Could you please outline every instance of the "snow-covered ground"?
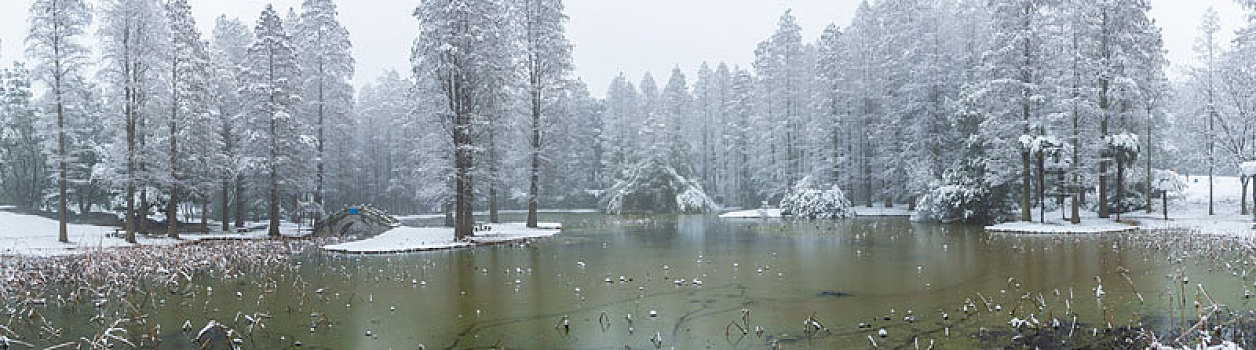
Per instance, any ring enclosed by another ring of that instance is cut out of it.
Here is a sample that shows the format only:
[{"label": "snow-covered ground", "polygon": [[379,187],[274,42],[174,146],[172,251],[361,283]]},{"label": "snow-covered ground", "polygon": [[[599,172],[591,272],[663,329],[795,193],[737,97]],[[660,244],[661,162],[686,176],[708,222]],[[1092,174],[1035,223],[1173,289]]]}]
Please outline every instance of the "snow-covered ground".
[{"label": "snow-covered ground", "polygon": [[[906,206],[888,208],[877,206],[871,208],[863,206],[853,206],[849,208],[854,212],[856,216],[900,216],[904,217],[911,216],[913,212],[906,209]],[[719,215],[720,218],[729,219],[748,219],[771,218],[782,218],[781,209],[750,209],[748,210],[742,210],[732,211]]]},{"label": "snow-covered ground", "polygon": [[1204,176],[1193,176],[1187,179],[1187,188],[1182,194],[1184,198],[1171,198],[1168,211],[1169,220],[1164,220],[1159,201],[1154,202],[1156,210],[1152,213],[1140,212],[1125,214],[1124,218],[1136,220],[1145,228],[1173,228],[1196,229],[1205,234],[1240,235],[1256,235],[1253,225],[1253,218],[1250,213],[1252,202],[1249,184],[1247,205],[1249,210],[1248,215],[1241,215],[1240,204],[1241,181],[1236,177],[1228,176],[1219,176],[1214,178],[1214,207],[1215,215],[1208,215],[1208,178]]},{"label": "snow-covered ground", "polygon": [[1126,232],[1135,231],[1137,227],[1108,220],[1100,220],[1093,218],[1088,220],[1084,219],[1081,223],[1075,225],[1056,217],[1048,220],[1044,223],[1034,222],[1011,222],[985,227],[986,231],[991,232],[1014,233],[1070,234],[1085,234]]},{"label": "snow-covered ground", "polygon": [[479,231],[466,242],[455,241],[453,227],[397,227],[371,238],[350,242],[324,246],[324,250],[337,252],[374,254],[383,253],[399,253],[457,248],[485,244],[500,243],[553,236],[561,232],[561,224],[553,223],[539,223],[537,228],[528,228],[522,223],[491,224],[492,230]]},{"label": "snow-covered ground", "polygon": [[[262,239],[266,237],[265,230],[242,233],[214,233],[208,234],[184,233],[179,240],[162,237],[149,237],[137,234],[137,244],[128,243],[121,237],[111,237],[117,227],[74,224],[67,224],[67,232],[70,243],[58,243],[59,226],[57,221],[40,216],[23,214],[0,210],[0,256],[22,255],[27,256],[54,256],[84,253],[89,251],[109,248],[175,245],[203,240],[222,239]],[[297,225],[285,222],[281,227],[281,233],[287,236],[300,236]]]},{"label": "snow-covered ground", "polygon": [[[565,213],[600,213],[599,209],[540,209],[537,213]],[[396,216],[397,219],[402,221],[422,219],[436,219],[445,217],[443,213],[438,213],[434,214],[420,214],[412,215]],[[526,214],[527,210],[501,210],[498,214]],[[483,216],[488,215],[488,212],[477,212],[474,214]]]},{"label": "snow-covered ground", "polygon": [[[1121,214],[1122,221],[1138,223],[1136,227],[1117,222],[1113,219],[1100,219],[1092,212],[1082,212],[1082,224],[1075,226],[1062,219],[1060,210],[1046,213],[1047,223],[1012,222],[986,227],[987,231],[996,232],[1039,233],[1091,233],[1128,231],[1136,228],[1159,229],[1177,228],[1197,231],[1203,234],[1242,235],[1256,235],[1251,215],[1240,215],[1240,200],[1241,182],[1237,177],[1227,176],[1218,176],[1214,178],[1213,194],[1215,215],[1208,215],[1208,177],[1193,176],[1189,178],[1183,178],[1188,185],[1180,195],[1170,197],[1169,208],[1169,220],[1165,220],[1160,207],[1162,202],[1158,199],[1154,200],[1152,213],[1141,211]],[[1247,204],[1250,210],[1252,203],[1250,197]],[[1038,211],[1034,211],[1034,219],[1038,217]]]}]

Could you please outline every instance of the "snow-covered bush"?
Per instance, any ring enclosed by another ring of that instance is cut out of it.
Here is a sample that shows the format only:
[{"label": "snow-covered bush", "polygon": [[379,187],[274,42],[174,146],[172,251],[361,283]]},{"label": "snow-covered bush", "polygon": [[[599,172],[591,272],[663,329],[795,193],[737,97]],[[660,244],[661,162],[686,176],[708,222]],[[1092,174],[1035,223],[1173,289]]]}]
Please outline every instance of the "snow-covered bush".
[{"label": "snow-covered bush", "polygon": [[601,205],[604,212],[612,214],[639,213],[704,213],[714,211],[717,207],[716,203],[707,195],[698,181],[683,176],[674,168],[658,158],[650,158],[627,170],[624,178],[620,180],[604,195]]},{"label": "snow-covered bush", "polygon": [[1186,182],[1179,175],[1174,172],[1166,170],[1156,170],[1154,174],[1153,182],[1152,184],[1154,189],[1165,192],[1167,194],[1172,195],[1176,195],[1185,190],[1187,186]]},{"label": "snow-covered bush", "polygon": [[1240,164],[1240,168],[1243,175],[1249,177],[1256,176],[1256,161],[1248,161]]},{"label": "snow-covered bush", "polygon": [[991,184],[986,178],[976,175],[980,165],[970,163],[947,171],[941,184],[921,197],[917,203],[917,211],[912,220],[946,223],[975,223],[986,224],[996,222],[1012,211],[1009,206],[1008,186]]},{"label": "snow-covered bush", "polygon": [[917,204],[917,211],[914,217],[915,220],[946,223],[965,222],[983,222],[989,219],[988,211],[984,204],[984,199],[989,198],[989,190],[975,186],[963,184],[950,184],[938,187],[924,195]]},{"label": "snow-covered bush", "polygon": [[829,220],[846,218],[852,216],[849,201],[842,190],[835,185],[827,189],[817,189],[812,186],[810,176],[800,181],[793,189],[782,198],[780,205],[782,214],[796,218]]}]

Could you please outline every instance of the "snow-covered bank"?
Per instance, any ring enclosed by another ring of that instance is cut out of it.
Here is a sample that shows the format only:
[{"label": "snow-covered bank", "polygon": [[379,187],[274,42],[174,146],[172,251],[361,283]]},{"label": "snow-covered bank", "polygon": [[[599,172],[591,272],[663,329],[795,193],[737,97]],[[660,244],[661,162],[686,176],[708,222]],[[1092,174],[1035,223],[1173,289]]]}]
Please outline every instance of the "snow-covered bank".
[{"label": "snow-covered bank", "polygon": [[[537,213],[546,214],[577,214],[600,213],[600,210],[596,209],[540,209]],[[434,214],[420,214],[397,216],[395,217],[399,220],[436,219],[443,218],[446,214],[440,213]],[[528,210],[501,210],[498,214],[526,214]],[[475,213],[475,215],[484,216],[490,215],[488,212],[480,211]]]},{"label": "snow-covered bank", "polygon": [[522,223],[506,223],[502,224],[493,224],[491,230],[479,231],[466,242],[455,241],[453,227],[398,227],[371,238],[350,242],[324,246],[323,250],[346,253],[374,254],[397,253],[450,249],[485,244],[495,244],[530,239],[550,237],[561,232],[561,224],[553,223],[539,223],[537,228],[528,228]]},{"label": "snow-covered bank", "polygon": [[1084,220],[1080,223],[1075,225],[1068,222],[1055,219],[1044,223],[1032,222],[1010,222],[986,227],[986,232],[1038,234],[1085,234],[1130,232],[1139,229],[1139,227],[1117,222],[1110,220],[1100,220],[1096,219]]},{"label": "snow-covered bank", "polygon": [[[1195,176],[1190,178],[1182,177],[1186,184],[1185,188],[1179,195],[1170,197],[1168,215],[1169,219],[1165,221],[1159,199],[1153,201],[1153,212],[1139,211],[1121,214],[1120,218],[1126,222],[1134,223],[1138,226],[1132,226],[1116,222],[1112,219],[1099,219],[1094,212],[1082,212],[1082,224],[1075,226],[1063,219],[1060,211],[1052,211],[1045,214],[1048,219],[1046,224],[1020,222],[1008,223],[987,227],[987,231],[996,232],[1039,233],[1083,233],[1122,232],[1138,229],[1183,229],[1205,234],[1240,236],[1256,236],[1251,215],[1241,215],[1239,210],[1241,183],[1237,177],[1227,176],[1214,177],[1213,191],[1214,215],[1208,215],[1208,177]],[[1252,203],[1250,197],[1247,202],[1249,209]],[[1034,218],[1038,218],[1038,212],[1034,210]]]},{"label": "snow-covered bank", "polygon": [[[209,234],[183,233],[178,240],[162,237],[150,237],[143,235],[137,235],[137,244],[126,243],[123,238],[113,236],[118,227],[73,224],[66,225],[70,243],[58,243],[59,226],[57,221],[39,216],[0,211],[0,256],[22,255],[27,256],[53,256],[79,254],[98,249],[155,246],[166,246],[189,243],[205,240],[245,239],[266,239],[266,230],[241,233],[213,233]],[[303,235],[296,225],[291,223],[284,223],[281,227],[281,233],[291,238]]]},{"label": "snow-covered bank", "polygon": [[[891,208],[879,207],[873,207],[853,206],[849,208],[854,212],[854,216],[866,216],[873,217],[877,216],[894,217],[907,217],[911,216],[913,212],[906,209],[906,207],[895,207]],[[751,219],[774,218],[782,218],[783,216],[780,209],[750,209],[748,210],[742,210],[732,211],[719,215],[720,218],[729,219]]]}]

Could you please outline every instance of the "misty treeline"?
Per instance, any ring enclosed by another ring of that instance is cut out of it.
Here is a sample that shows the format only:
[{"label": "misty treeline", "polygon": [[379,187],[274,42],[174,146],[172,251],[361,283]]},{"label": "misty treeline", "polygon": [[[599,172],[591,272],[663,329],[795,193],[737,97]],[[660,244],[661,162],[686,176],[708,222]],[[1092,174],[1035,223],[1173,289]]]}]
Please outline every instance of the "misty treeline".
[{"label": "misty treeline", "polygon": [[[1182,81],[1169,81],[1160,29],[1148,16],[1148,0],[913,0],[863,2],[848,26],[829,25],[818,38],[804,38],[797,20],[788,12],[756,48],[751,67],[706,62],[692,76],[676,68],[661,83],[651,76],[614,78],[603,97],[595,97],[573,73],[562,0],[424,0],[413,13],[420,30],[407,72],[386,72],[356,92],[348,29],[339,24],[333,0],[310,0],[284,13],[268,6],[253,24],[220,16],[211,33],[198,33],[186,0],[106,0],[91,8],[81,0],[36,0],[31,8],[26,60],[0,72],[1,200],[29,209],[70,216],[96,212],[123,214],[128,238],[157,228],[177,236],[177,221],[219,221],[223,230],[266,219],[277,235],[279,220],[311,220],[350,203],[371,203],[395,213],[443,212],[460,237],[470,234],[478,209],[488,209],[483,220],[497,221],[499,209],[529,209],[528,223],[536,223],[536,208],[600,208],[608,212],[705,212],[721,207],[773,207],[799,187],[838,188],[856,205],[909,206],[926,219],[967,223],[1030,218],[1030,208],[1098,211],[1099,216],[1150,207],[1152,169],[1174,168],[1193,174],[1233,174],[1238,162],[1254,158],[1256,83],[1256,25],[1249,21],[1230,44],[1219,41],[1215,14],[1202,20],[1197,58]],[[140,219],[163,213],[165,224]]]}]

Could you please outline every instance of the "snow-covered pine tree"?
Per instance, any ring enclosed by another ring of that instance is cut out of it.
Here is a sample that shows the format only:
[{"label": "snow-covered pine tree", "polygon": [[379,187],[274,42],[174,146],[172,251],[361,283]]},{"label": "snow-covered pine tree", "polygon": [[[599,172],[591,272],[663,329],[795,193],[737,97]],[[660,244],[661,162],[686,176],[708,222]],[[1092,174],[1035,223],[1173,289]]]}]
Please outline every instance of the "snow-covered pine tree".
[{"label": "snow-covered pine tree", "polygon": [[248,97],[243,94],[245,85],[245,72],[248,55],[248,49],[253,40],[253,35],[248,26],[238,19],[220,16],[215,21],[210,48],[212,71],[210,95],[213,113],[217,118],[216,124],[222,141],[217,151],[221,163],[215,168],[220,171],[217,175],[220,179],[219,213],[223,231],[229,231],[232,226],[232,218],[234,214],[234,227],[239,228],[244,226],[245,203],[244,178],[249,175],[245,152],[242,146],[246,140],[245,116],[248,108]]},{"label": "snow-covered pine tree", "polygon": [[[364,150],[364,163],[359,166],[366,174],[355,178],[366,180],[364,197],[348,197],[352,201],[367,201],[370,197],[381,208],[394,212],[408,209],[402,202],[424,202],[423,198],[412,195],[420,189],[415,184],[432,182],[418,179],[404,179],[399,176],[408,165],[405,161],[412,149],[406,146],[416,143],[427,144],[439,138],[432,137],[412,136],[407,133],[406,124],[411,118],[414,103],[409,97],[414,84],[395,70],[388,70],[373,82],[363,87],[358,95],[357,114],[361,120],[355,147]],[[441,188],[444,186],[423,186]],[[414,165],[423,165],[421,161]],[[385,200],[379,201],[381,195]]]},{"label": "snow-covered pine tree", "polygon": [[12,67],[0,70],[0,117],[4,121],[0,126],[0,156],[4,157],[0,164],[0,184],[4,194],[0,197],[20,208],[34,211],[43,209],[43,192],[50,184],[46,156],[43,149],[45,135],[39,132],[38,115],[32,100],[32,83],[30,73],[23,64],[15,62]]},{"label": "snow-covered pine tree", "polygon": [[553,124],[563,119],[558,114],[561,110],[557,99],[571,79],[571,45],[566,37],[565,26],[567,20],[562,0],[525,0],[516,4],[520,23],[520,37],[524,51],[520,62],[523,66],[523,74],[527,80],[526,89],[530,103],[529,144],[530,149],[529,164],[530,171],[529,178],[527,227],[536,227],[541,166],[546,144],[552,138],[547,135],[549,130],[554,128]]},{"label": "snow-covered pine tree", "polygon": [[[99,68],[100,80],[104,82],[108,98],[114,104],[111,109],[121,112],[125,131],[120,133],[125,139],[118,143],[122,149],[114,150],[112,164],[121,179],[117,180],[125,186],[126,216],[126,241],[135,243],[135,232],[146,228],[148,208],[147,191],[153,177],[148,168],[149,163],[156,160],[146,145],[154,133],[146,127],[159,110],[153,101],[158,94],[159,82],[163,76],[157,52],[163,52],[162,45],[164,17],[159,4],[153,0],[109,0],[104,3],[101,10],[98,34],[103,66]],[[138,206],[136,202],[137,190],[140,196]]]},{"label": "snow-covered pine tree", "polygon": [[802,43],[801,28],[792,13],[788,11],[779,18],[777,31],[767,40],[761,43],[756,55],[755,68],[759,81],[761,117],[755,128],[761,130],[760,141],[755,143],[764,150],[762,159],[754,167],[759,170],[756,174],[756,182],[765,196],[776,199],[791,189],[804,170],[805,142],[804,130],[809,116],[811,71],[807,64],[807,47]]},{"label": "snow-covered pine tree", "polygon": [[882,29],[874,8],[866,1],[861,1],[854,17],[844,36],[848,53],[848,74],[850,85],[846,98],[852,104],[851,117],[855,122],[850,131],[852,138],[849,152],[855,160],[851,162],[854,167],[849,173],[852,185],[848,187],[854,197],[863,199],[865,206],[872,207],[874,198],[874,161],[877,156],[878,147],[872,137],[877,116],[883,110],[882,91],[882,81],[877,74],[882,70],[882,62],[878,57]]},{"label": "snow-covered pine tree", "polygon": [[824,159],[824,169],[812,179],[819,179],[820,183],[839,184],[842,175],[843,162],[850,157],[843,154],[843,144],[848,141],[845,133],[853,124],[848,122],[849,107],[844,95],[848,88],[846,78],[846,52],[840,28],[835,25],[829,25],[822,34],[817,45],[818,53],[816,72],[818,89],[816,101],[818,116],[824,120],[827,143],[820,157]]},{"label": "snow-covered pine tree", "polygon": [[490,114],[503,112],[504,88],[510,83],[511,65],[509,51],[511,47],[507,21],[502,16],[506,14],[507,7],[501,0],[431,0],[422,2],[414,14],[420,24],[420,32],[412,62],[418,86],[433,89],[440,107],[436,112],[452,141],[453,163],[455,239],[462,240],[472,235],[475,221],[473,216],[475,156],[476,150],[484,145],[479,138],[483,123]]},{"label": "snow-covered pine tree", "polygon": [[[354,59],[351,53],[352,45],[349,38],[349,33],[339,21],[336,5],[330,0],[305,0],[302,4],[299,23],[288,23],[297,27],[295,36],[303,76],[302,88],[303,94],[302,114],[315,119],[317,155],[315,159],[316,169],[313,201],[316,208],[316,220],[320,220],[326,196],[327,164],[331,163],[327,147],[333,137],[337,140],[335,147],[342,150],[334,161],[343,161],[347,155],[342,152],[348,149],[349,124],[353,101],[353,88],[350,82],[354,73]],[[351,176],[351,169],[341,169],[344,176]]]},{"label": "snow-covered pine tree", "polygon": [[[691,116],[691,97],[683,75],[678,68],[673,70],[666,87],[661,95],[649,93],[643,95],[658,97],[657,113],[648,113],[638,138],[645,146],[637,149],[633,158],[638,160],[626,169],[600,201],[603,211],[614,214],[635,213],[701,213],[713,211],[718,206],[707,195],[695,173],[688,152],[688,142],[681,138],[679,123]],[[652,87],[652,79],[647,74],[642,86]]]},{"label": "snow-covered pine tree", "polygon": [[163,68],[167,75],[166,110],[169,153],[168,175],[169,195],[167,202],[167,234],[171,237],[178,238],[178,209],[182,200],[180,196],[184,190],[190,196],[196,196],[202,204],[202,214],[207,206],[209,189],[217,171],[213,169],[222,163],[216,151],[222,148],[221,134],[216,130],[219,125],[211,113],[210,85],[211,79],[210,55],[193,18],[190,6],[186,0],[172,0],[166,4],[169,27],[169,48]]},{"label": "snow-covered pine tree", "polygon": [[637,145],[635,136],[639,126],[643,124],[640,103],[640,96],[636,88],[621,72],[611,82],[606,94],[604,121],[605,128],[601,136],[603,148],[608,153],[603,168],[606,180],[612,180],[620,177],[625,169],[633,162],[631,158],[634,149]]},{"label": "snow-covered pine tree", "polygon": [[109,122],[106,118],[102,92],[98,87],[80,76],[74,84],[82,87],[67,99],[67,115],[71,116],[67,127],[68,156],[73,160],[69,165],[70,198],[75,201],[79,213],[84,214],[93,211],[96,204],[108,204],[112,193],[106,168],[107,148],[113,139]]},{"label": "snow-covered pine tree", "polygon": [[760,203],[760,197],[754,187],[751,161],[756,153],[753,145],[752,124],[757,108],[756,90],[755,85],[756,81],[751,72],[737,67],[731,80],[730,99],[727,109],[728,120],[725,122],[730,125],[730,134],[725,138],[729,140],[729,147],[724,150],[730,151],[731,165],[729,169],[732,179],[731,186],[733,193],[732,198],[743,207],[758,207]]},{"label": "snow-covered pine tree", "polygon": [[80,41],[91,21],[90,8],[82,0],[35,0],[29,10],[29,31],[26,39],[27,53],[36,63],[32,73],[46,88],[48,105],[42,111],[55,118],[56,134],[56,154],[50,159],[58,165],[58,194],[59,242],[69,243],[67,231],[68,212],[68,172],[69,164],[66,105],[71,93],[83,87],[74,85],[84,70],[89,51]]},{"label": "snow-covered pine tree", "polygon": [[259,167],[265,177],[266,197],[270,236],[280,236],[281,202],[283,194],[298,195],[305,192],[311,170],[307,159],[312,156],[315,143],[308,126],[296,114],[301,101],[299,84],[301,80],[301,73],[292,39],[288,34],[281,19],[272,6],[267,6],[263,11],[254,29],[255,42],[249,47],[245,79],[250,108],[247,113],[249,149],[253,150]]},{"label": "snow-covered pine tree", "polygon": [[[1099,44],[1091,59],[1097,62],[1098,103],[1100,111],[1100,135],[1104,144],[1108,144],[1107,139],[1112,134],[1131,131],[1132,116],[1144,101],[1139,91],[1139,86],[1148,82],[1147,70],[1163,70],[1163,50],[1159,40],[1152,40],[1148,37],[1159,37],[1160,33],[1148,15],[1150,4],[1147,0],[1104,0],[1097,3],[1097,12],[1100,23],[1091,34]],[[1099,217],[1106,218],[1110,215],[1112,203],[1109,203],[1109,167],[1114,159],[1102,151],[1099,161]],[[1118,182],[1117,187],[1125,185]]]}]

